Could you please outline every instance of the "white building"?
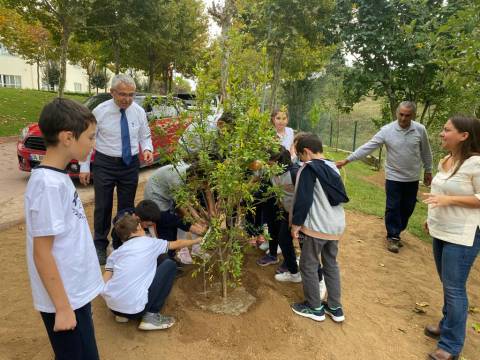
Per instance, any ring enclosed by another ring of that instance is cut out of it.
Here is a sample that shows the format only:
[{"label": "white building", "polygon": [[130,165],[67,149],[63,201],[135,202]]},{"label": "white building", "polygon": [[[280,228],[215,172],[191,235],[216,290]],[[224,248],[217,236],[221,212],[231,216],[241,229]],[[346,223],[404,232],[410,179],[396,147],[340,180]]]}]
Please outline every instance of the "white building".
[{"label": "white building", "polygon": [[[37,71],[36,64],[30,65],[23,59],[17,56],[10,54],[5,47],[0,44],[0,87],[7,87],[27,89],[37,89]],[[88,92],[88,77],[85,71],[79,66],[68,63],[67,66],[67,71],[65,91],[72,92]],[[40,84],[43,89],[47,89],[47,85],[43,84],[40,78]],[[42,77],[42,71],[40,68],[40,77]]]}]

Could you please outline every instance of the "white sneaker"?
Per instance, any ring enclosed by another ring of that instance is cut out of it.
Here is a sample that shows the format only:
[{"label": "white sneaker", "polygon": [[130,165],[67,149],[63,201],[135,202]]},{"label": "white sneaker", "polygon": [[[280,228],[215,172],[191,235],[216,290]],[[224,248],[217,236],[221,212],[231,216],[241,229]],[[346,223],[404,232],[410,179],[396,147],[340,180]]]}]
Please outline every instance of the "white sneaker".
[{"label": "white sneaker", "polygon": [[288,271],[278,274],[275,275],[275,280],[282,282],[291,282],[298,283],[302,281],[301,275],[300,272],[293,274]]},{"label": "white sneaker", "polygon": [[130,320],[128,318],[116,315],[115,317],[115,321],[119,323],[126,323]]},{"label": "white sneaker", "polygon": [[320,299],[323,300],[325,299],[327,291],[325,281],[323,277],[322,279],[319,283],[319,285]]},{"label": "white sneaker", "polygon": [[265,241],[259,245],[259,249],[263,251],[265,251],[269,249],[269,245],[268,241]]},{"label": "white sneaker", "polygon": [[188,248],[182,248],[177,252],[177,256],[181,263],[184,264],[192,264],[193,262],[189,251]]},{"label": "white sneaker", "polygon": [[[279,245],[277,248],[277,255],[280,254],[282,254],[282,251]],[[267,244],[266,254],[269,255],[270,253],[268,243]]]}]

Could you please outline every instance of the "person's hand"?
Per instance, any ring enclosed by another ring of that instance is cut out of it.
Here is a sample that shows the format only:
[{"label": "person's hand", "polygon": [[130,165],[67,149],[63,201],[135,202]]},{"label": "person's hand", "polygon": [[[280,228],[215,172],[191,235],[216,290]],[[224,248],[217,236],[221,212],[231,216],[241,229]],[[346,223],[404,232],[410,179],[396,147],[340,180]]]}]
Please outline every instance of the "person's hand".
[{"label": "person's hand", "polygon": [[423,225],[423,227],[426,233],[429,234],[429,229],[427,221],[425,221]]},{"label": "person's hand", "polygon": [[90,176],[90,172],[80,172],[79,175],[79,180],[82,185],[87,186],[89,184],[91,175]]},{"label": "person's hand", "polygon": [[55,315],[54,332],[74,330],[76,328],[77,324],[76,317],[74,312],[71,307],[69,307],[63,310],[57,310],[56,314]]},{"label": "person's hand", "polygon": [[432,181],[432,173],[428,172],[425,172],[424,174],[424,178],[423,182],[425,186],[430,186]]},{"label": "person's hand", "polygon": [[189,230],[191,232],[197,235],[202,235],[206,233],[207,228],[204,224],[200,223],[196,223],[192,224]]},{"label": "person's hand", "polygon": [[439,207],[448,206],[450,205],[450,201],[449,196],[444,195],[440,195],[429,193],[424,193],[422,194],[426,197],[423,201],[424,203],[432,206],[432,208]]},{"label": "person's hand", "polygon": [[143,152],[143,156],[145,163],[149,165],[150,164],[153,162],[153,154],[150,150],[146,150]]},{"label": "person's hand", "polygon": [[349,160],[345,159],[343,160],[337,161],[335,164],[338,169],[342,169],[341,168],[349,163]]},{"label": "person's hand", "polygon": [[292,225],[291,228],[291,232],[292,238],[298,240],[299,234],[300,229],[301,227],[297,225]]}]

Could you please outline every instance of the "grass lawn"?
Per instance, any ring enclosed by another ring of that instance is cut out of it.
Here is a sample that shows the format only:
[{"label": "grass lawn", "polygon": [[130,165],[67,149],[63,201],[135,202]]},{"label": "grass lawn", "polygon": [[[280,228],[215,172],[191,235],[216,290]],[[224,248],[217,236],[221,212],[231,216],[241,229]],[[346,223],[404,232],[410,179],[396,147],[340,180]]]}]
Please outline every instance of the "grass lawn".
[{"label": "grass lawn", "polygon": [[[357,161],[349,164],[340,171],[342,175],[350,201],[345,207],[346,209],[358,211],[383,218],[385,206],[385,193],[383,181],[379,181],[379,178],[384,179],[382,175],[377,172],[361,161]],[[409,222],[407,230],[424,241],[431,242],[430,236],[423,231],[423,224],[427,217],[427,206],[421,202],[418,202],[415,210]],[[338,152],[327,148],[326,155],[329,159],[334,160],[344,159],[347,155],[343,152]],[[428,188],[421,186],[420,193],[429,192]]]},{"label": "grass lawn", "polygon": [[[54,92],[22,89],[0,88],[0,136],[5,136],[18,135],[23,127],[27,124],[37,122],[42,107],[58,95]],[[88,98],[84,95],[73,95],[67,94],[64,96],[82,102]]]}]

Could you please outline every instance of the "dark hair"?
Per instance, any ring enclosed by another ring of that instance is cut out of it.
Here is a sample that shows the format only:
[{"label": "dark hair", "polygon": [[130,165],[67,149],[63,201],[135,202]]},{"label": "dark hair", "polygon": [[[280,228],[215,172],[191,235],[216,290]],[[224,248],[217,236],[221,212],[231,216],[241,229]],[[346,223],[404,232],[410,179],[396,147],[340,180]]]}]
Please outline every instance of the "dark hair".
[{"label": "dark hair", "polygon": [[157,204],[152,200],[145,199],[141,201],[136,205],[135,209],[135,213],[140,220],[141,221],[146,221],[159,222],[161,217],[161,212]]},{"label": "dark hair", "polygon": [[454,176],[458,170],[467,159],[473,155],[480,155],[480,122],[478,119],[459,114],[458,114],[448,118],[458,132],[466,132],[470,135],[460,144],[460,152],[459,150],[460,159],[459,163],[455,167],[454,171],[450,177]]},{"label": "dark hair", "polygon": [[293,142],[294,144],[297,143],[300,138],[304,136],[309,134],[310,133],[306,132],[301,131],[295,134]]},{"label": "dark hair", "polygon": [[127,241],[132,234],[136,231],[139,223],[139,219],[134,215],[128,213],[123,216],[115,223],[114,228],[115,232],[118,236],[121,241],[123,242]]},{"label": "dark hair", "polygon": [[71,131],[76,140],[88,128],[90,124],[96,124],[96,119],[88,108],[77,102],[69,99],[61,98],[56,98],[44,107],[40,115],[39,124],[40,130],[41,130],[47,146],[54,146],[58,144],[58,134],[63,131]]},{"label": "dark hair", "polygon": [[288,167],[292,165],[291,158],[291,154],[284,146],[280,145],[278,150],[279,151],[272,151],[270,154],[270,161],[274,161],[280,165]]},{"label": "dark hair", "polygon": [[221,121],[227,125],[231,125],[234,124],[235,120],[235,118],[232,112],[228,111],[224,111],[226,112],[223,112],[219,119],[216,122]]},{"label": "dark hair", "polygon": [[275,108],[271,113],[271,119],[270,117],[272,124],[276,115],[281,112],[285,113],[287,116],[287,120],[289,115],[286,107],[284,108]]},{"label": "dark hair", "polygon": [[307,148],[314,153],[323,153],[323,147],[321,139],[315,134],[309,133],[308,133],[299,138],[295,147],[298,154],[303,153],[305,148]]}]

